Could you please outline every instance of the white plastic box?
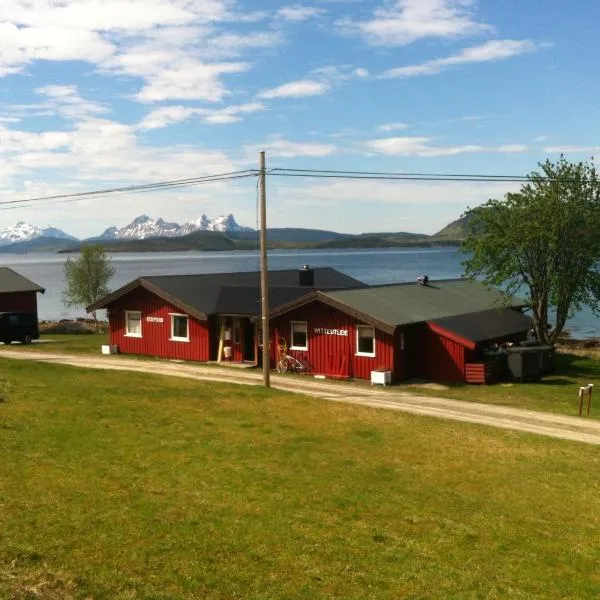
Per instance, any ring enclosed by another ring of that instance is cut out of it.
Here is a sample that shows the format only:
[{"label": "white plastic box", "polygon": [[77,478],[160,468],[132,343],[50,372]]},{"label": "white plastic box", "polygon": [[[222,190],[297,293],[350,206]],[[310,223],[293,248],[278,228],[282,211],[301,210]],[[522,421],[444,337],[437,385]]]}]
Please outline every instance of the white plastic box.
[{"label": "white plastic box", "polygon": [[116,345],[102,345],[101,349],[103,354],[109,355],[110,354],[118,354],[118,346]]},{"label": "white plastic box", "polygon": [[391,377],[392,373],[388,370],[372,370],[371,373],[371,385],[377,384],[381,384],[384,386],[391,385]]}]

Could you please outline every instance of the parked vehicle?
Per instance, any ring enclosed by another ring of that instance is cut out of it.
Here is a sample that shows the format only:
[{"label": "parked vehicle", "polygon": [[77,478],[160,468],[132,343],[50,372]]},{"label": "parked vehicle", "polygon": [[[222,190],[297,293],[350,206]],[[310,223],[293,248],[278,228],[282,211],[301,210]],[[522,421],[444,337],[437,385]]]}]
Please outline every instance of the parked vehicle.
[{"label": "parked vehicle", "polygon": [[29,344],[35,339],[39,339],[39,332],[37,314],[33,313],[17,312],[0,312],[0,341],[9,344],[13,341],[19,341],[25,344]]}]

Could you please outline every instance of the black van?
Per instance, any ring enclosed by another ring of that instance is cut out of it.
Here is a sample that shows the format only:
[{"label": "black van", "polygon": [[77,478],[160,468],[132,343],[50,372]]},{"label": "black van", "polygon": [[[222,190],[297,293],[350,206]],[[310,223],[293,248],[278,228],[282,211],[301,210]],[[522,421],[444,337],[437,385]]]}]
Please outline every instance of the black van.
[{"label": "black van", "polygon": [[37,314],[33,313],[15,312],[0,312],[0,341],[8,344],[14,341],[19,341],[25,344],[31,343],[32,339],[39,339],[39,334]]}]

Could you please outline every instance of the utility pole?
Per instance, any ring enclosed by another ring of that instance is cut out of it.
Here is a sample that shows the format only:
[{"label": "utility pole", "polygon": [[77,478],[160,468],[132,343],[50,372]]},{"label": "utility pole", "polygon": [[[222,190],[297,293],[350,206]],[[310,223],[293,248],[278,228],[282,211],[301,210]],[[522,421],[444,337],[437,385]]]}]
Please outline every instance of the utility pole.
[{"label": "utility pole", "polygon": [[266,175],[265,152],[261,150],[260,155],[259,188],[260,186],[260,213],[261,217],[260,236],[260,240],[261,272],[260,276],[261,290],[261,314],[262,336],[262,355],[263,383],[265,387],[270,388],[270,346],[269,323],[269,297],[268,274],[266,230],[267,230],[266,217]]}]

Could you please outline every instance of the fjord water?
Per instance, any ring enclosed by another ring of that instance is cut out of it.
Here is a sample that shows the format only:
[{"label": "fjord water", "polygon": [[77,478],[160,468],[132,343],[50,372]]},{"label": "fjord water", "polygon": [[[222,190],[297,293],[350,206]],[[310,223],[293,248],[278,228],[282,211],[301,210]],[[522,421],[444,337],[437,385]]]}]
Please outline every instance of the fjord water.
[{"label": "fjord water", "polygon": [[[419,276],[427,274],[430,279],[454,278],[462,276],[461,258],[456,248],[411,248],[407,249],[336,250],[278,250],[269,252],[269,269],[296,269],[307,263],[313,267],[332,267],[369,284],[376,284],[413,281]],[[110,284],[111,289],[115,289],[136,278],[143,276],[246,271],[259,270],[258,252],[237,252],[124,253],[110,255],[116,273]],[[25,255],[4,255],[0,261],[3,265],[11,267],[45,288],[47,293],[39,297],[39,319],[55,319],[85,316],[82,309],[65,308],[61,301],[61,295],[64,288],[63,266],[68,257],[73,255],[33,253]],[[571,319],[567,326],[574,337],[583,338],[600,336],[600,321],[588,311],[582,311]]]}]

